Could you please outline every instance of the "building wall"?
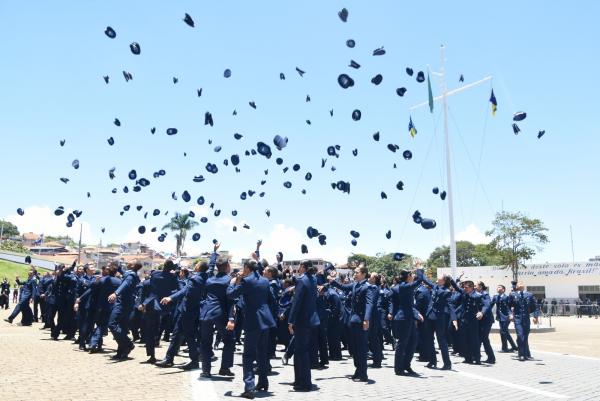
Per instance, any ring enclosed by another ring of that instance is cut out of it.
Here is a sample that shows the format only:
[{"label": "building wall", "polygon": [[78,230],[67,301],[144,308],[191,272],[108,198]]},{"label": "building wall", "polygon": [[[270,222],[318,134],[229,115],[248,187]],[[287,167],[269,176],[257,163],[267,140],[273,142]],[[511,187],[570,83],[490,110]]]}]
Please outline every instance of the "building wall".
[{"label": "building wall", "polygon": [[[589,262],[563,263],[531,264],[519,270],[519,280],[524,282],[526,287],[545,287],[545,299],[576,299],[580,297],[579,286],[600,285],[600,261],[591,261]],[[511,289],[512,272],[499,266],[482,266],[480,267],[457,267],[457,274],[464,272],[462,280],[484,281],[494,294],[496,285],[501,284]],[[450,268],[438,268],[438,276],[450,274]]]}]

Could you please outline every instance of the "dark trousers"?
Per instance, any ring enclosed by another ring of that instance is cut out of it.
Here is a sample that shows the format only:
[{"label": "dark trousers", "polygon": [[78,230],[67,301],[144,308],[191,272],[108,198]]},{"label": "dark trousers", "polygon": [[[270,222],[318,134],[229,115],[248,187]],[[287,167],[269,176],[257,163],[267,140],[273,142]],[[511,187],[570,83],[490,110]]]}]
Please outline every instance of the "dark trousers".
[{"label": "dark trousers", "polygon": [[515,320],[514,324],[517,337],[518,352],[519,356],[522,356],[527,358],[531,357],[529,347],[528,340],[530,329],[530,323],[529,318],[522,320]]},{"label": "dark trousers", "polygon": [[91,341],[90,342],[90,346],[94,348],[101,348],[103,344],[103,336],[107,329],[111,311],[110,309],[105,309],[97,312],[95,320],[95,327],[92,333]]},{"label": "dark trousers", "polygon": [[495,357],[492,346],[491,347],[489,336],[493,323],[492,319],[485,321],[481,320],[479,326],[480,348],[482,343],[487,357],[487,361],[495,361]]},{"label": "dark trousers", "polygon": [[39,297],[40,315],[41,321],[45,323],[46,315],[47,315],[46,310],[46,303],[47,305],[45,298]]},{"label": "dark trousers", "polygon": [[276,346],[278,342],[278,330],[276,326],[275,328],[271,329],[270,330],[270,339],[269,356],[270,358],[274,358],[276,354],[275,355],[276,350]]},{"label": "dark trousers", "polygon": [[316,342],[315,346],[318,350],[318,363],[321,365],[325,365],[329,364],[328,339],[328,335],[327,331],[328,327],[328,319],[323,319],[319,325],[314,331],[316,332],[315,339],[316,337]]},{"label": "dark trousers", "polygon": [[146,353],[147,357],[155,357],[155,350],[157,339],[159,333],[161,317],[160,312],[151,309],[147,309],[144,315],[144,338]]},{"label": "dark trousers", "polygon": [[57,314],[58,314],[57,321],[57,325],[53,326],[52,337],[57,338],[62,331],[68,338],[74,337],[77,328],[75,318],[73,307],[74,301],[72,304],[69,299],[65,299],[58,303]]},{"label": "dark trousers", "polygon": [[30,325],[33,320],[33,314],[29,305],[29,300],[24,300],[18,303],[17,303],[12,313],[8,318],[10,320],[14,320],[20,312],[22,316],[21,324],[26,325]]},{"label": "dark trousers", "polygon": [[287,348],[285,352],[285,355],[288,359],[293,357],[295,353],[295,335],[292,335],[290,338]]},{"label": "dark trousers", "polygon": [[33,320],[37,322],[39,320],[39,316],[38,309],[40,305],[40,300],[42,299],[38,296],[37,296],[33,298]]},{"label": "dark trousers", "polygon": [[212,352],[213,335],[215,331],[220,334],[223,346],[221,361],[221,369],[230,369],[233,365],[233,359],[235,348],[235,335],[233,330],[226,330],[227,319],[201,320],[201,339],[202,361],[202,368],[203,372],[210,373]]},{"label": "dark trousers", "polygon": [[243,366],[243,376],[245,391],[251,391],[255,390],[254,362],[257,361],[258,373],[258,384],[261,386],[268,386],[268,380],[267,376],[268,370],[268,358],[269,336],[269,329],[256,329],[251,331],[245,330],[244,345],[242,358]]},{"label": "dark trousers", "polygon": [[292,339],[293,341],[288,348],[288,352],[292,347],[294,358],[294,385],[297,387],[303,387],[307,388],[312,386],[311,377],[311,359],[310,355],[311,349],[311,338],[316,330],[308,327],[295,327]]},{"label": "dark trousers", "polygon": [[81,314],[80,315],[79,338],[79,344],[83,347],[89,341],[91,337],[91,333],[94,325],[94,317],[92,311],[84,308],[83,310],[80,310]]},{"label": "dark trousers", "polygon": [[502,345],[502,349],[503,351],[507,351],[509,350],[508,346],[509,344],[512,349],[517,349],[517,346],[514,341],[511,335],[510,336],[509,327],[510,321],[506,320],[507,321],[499,321],[500,332],[500,336]]},{"label": "dark trousers", "polygon": [[112,310],[109,320],[108,327],[113,335],[114,338],[118,345],[117,354],[128,353],[133,344],[131,340],[128,336],[128,332],[129,316],[131,312],[132,306],[128,306],[117,303]]},{"label": "dark trousers", "polygon": [[362,323],[351,323],[350,326],[349,340],[351,344],[350,348],[352,352],[355,369],[354,377],[362,379],[368,379],[367,371],[368,337],[368,330],[364,330]]},{"label": "dark trousers", "polygon": [[[427,333],[426,332],[426,321],[421,322],[417,320],[417,331],[416,342],[417,344],[416,349],[419,354],[419,361],[429,361],[429,347],[427,346],[425,341]],[[426,314],[421,314],[424,316]]]},{"label": "dark trousers", "polygon": [[479,325],[479,321],[475,320],[470,320],[468,321],[463,321],[459,335],[463,337],[464,343],[463,356],[467,362],[480,362],[481,356],[480,352]]},{"label": "dark trousers", "polygon": [[392,322],[394,333],[397,339],[394,362],[394,367],[395,373],[400,373],[409,368],[416,348],[417,337],[417,331],[415,321],[411,319],[407,320],[395,320]]},{"label": "dark trousers", "polygon": [[449,356],[447,337],[448,323],[448,316],[444,314],[438,316],[436,320],[427,320],[427,331],[426,335],[429,348],[429,362],[433,364],[437,364],[437,358],[434,345],[434,333],[437,340],[438,346],[443,359],[444,366],[451,366],[451,362]]},{"label": "dark trousers", "polygon": [[382,334],[381,327],[378,320],[372,319],[370,323],[372,324],[369,328],[368,334],[368,338],[369,348],[372,354],[373,362],[373,366],[380,366],[382,362],[383,358],[383,338]]},{"label": "dark trousers", "polygon": [[341,345],[341,331],[342,325],[338,317],[331,317],[329,320],[327,333],[328,339],[329,355],[329,359],[334,360],[338,360],[342,358]]}]

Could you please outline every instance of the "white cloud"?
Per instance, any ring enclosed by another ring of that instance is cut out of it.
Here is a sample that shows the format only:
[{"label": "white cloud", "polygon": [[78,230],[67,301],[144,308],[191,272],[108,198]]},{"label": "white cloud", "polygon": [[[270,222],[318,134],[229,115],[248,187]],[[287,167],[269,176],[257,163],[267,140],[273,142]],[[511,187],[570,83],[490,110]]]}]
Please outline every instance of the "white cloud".
[{"label": "white cloud", "polygon": [[82,235],[82,242],[88,244],[94,244],[98,242],[98,238],[93,234],[90,224],[84,220],[77,218],[72,227],[66,227],[66,217],[73,209],[65,209],[65,213],[61,216],[55,216],[54,211],[47,206],[31,206],[24,209],[24,215],[20,216],[16,214],[7,216],[6,220],[14,224],[18,227],[20,233],[32,232],[38,234],[43,234],[46,236],[68,236],[77,242],[79,240],[80,226]]},{"label": "white cloud", "polygon": [[490,238],[486,237],[485,234],[480,231],[478,227],[475,224],[471,224],[462,231],[456,235],[456,241],[469,241],[475,244],[486,244],[490,242]]}]

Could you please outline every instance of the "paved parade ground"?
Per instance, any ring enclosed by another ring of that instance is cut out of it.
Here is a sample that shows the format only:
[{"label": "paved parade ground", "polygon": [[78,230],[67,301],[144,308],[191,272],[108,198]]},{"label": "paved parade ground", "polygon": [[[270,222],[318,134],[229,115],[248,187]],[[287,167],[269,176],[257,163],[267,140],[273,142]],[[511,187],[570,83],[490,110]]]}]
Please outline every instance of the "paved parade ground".
[{"label": "paved parade ground", "polygon": [[[294,393],[290,384],[293,380],[293,365],[283,367],[280,360],[272,360],[274,375],[269,377],[271,391],[257,396],[280,400],[346,399],[351,400],[375,399],[388,400],[461,400],[485,397],[489,399],[532,400],[564,399],[585,400],[600,400],[600,359],[582,355],[588,351],[597,355],[600,347],[600,319],[554,318],[553,323],[557,328],[556,333],[532,334],[532,353],[535,359],[528,362],[517,362],[515,354],[497,353],[497,365],[472,366],[460,363],[461,358],[453,357],[453,371],[428,370],[419,362],[413,362],[413,368],[423,375],[419,378],[399,377],[393,374],[393,355],[388,346],[385,352],[386,359],[381,369],[369,369],[370,384],[354,383],[346,377],[353,372],[352,361],[331,362],[328,370],[313,371],[313,383],[319,387],[319,391],[310,393]],[[241,375],[241,349],[239,345],[233,370],[236,376],[233,380],[215,378],[198,380],[199,371],[187,372],[175,368],[163,369],[140,363],[146,360],[143,346],[137,346],[129,361],[115,363],[110,360],[115,344],[110,335],[105,338],[106,349],[111,353],[91,355],[78,351],[71,341],[51,341],[47,332],[37,322],[31,327],[21,327],[0,321],[0,353],[5,367],[0,375],[3,400],[198,400],[207,401],[237,398],[243,390]],[[157,351],[157,357],[163,357],[166,347],[164,342]],[[0,318],[5,318],[9,311],[1,310]],[[184,363],[186,358],[176,358],[175,363]],[[579,339],[568,337],[578,333]]]}]

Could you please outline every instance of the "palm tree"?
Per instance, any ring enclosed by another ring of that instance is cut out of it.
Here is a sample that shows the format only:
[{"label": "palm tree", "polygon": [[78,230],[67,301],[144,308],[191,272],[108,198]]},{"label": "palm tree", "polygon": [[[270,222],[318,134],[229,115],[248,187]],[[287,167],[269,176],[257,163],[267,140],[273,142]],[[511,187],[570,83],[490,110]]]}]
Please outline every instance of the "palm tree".
[{"label": "palm tree", "polygon": [[176,253],[178,257],[181,256],[181,251],[187,235],[187,231],[198,225],[198,223],[190,218],[188,214],[175,213],[175,216],[171,218],[170,222],[162,227],[162,230],[169,230],[177,233],[175,234],[176,242]]}]

